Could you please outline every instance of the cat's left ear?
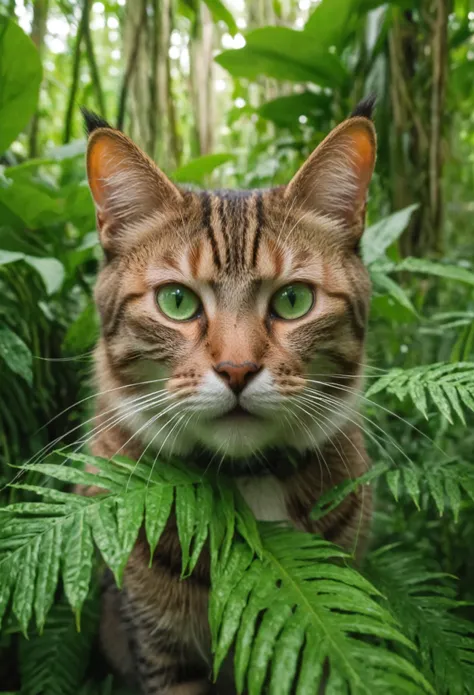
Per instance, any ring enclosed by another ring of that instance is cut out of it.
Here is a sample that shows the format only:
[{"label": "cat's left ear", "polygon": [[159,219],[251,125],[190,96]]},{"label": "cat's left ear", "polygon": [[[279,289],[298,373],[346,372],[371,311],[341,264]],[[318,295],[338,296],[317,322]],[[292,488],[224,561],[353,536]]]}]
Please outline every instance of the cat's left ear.
[{"label": "cat's left ear", "polygon": [[353,115],[333,130],[316,149],[302,166],[285,189],[285,197],[296,202],[302,208],[340,221],[346,227],[352,230],[355,236],[359,236],[363,230],[367,194],[376,159],[376,135],[374,125],[361,105],[355,111]]}]

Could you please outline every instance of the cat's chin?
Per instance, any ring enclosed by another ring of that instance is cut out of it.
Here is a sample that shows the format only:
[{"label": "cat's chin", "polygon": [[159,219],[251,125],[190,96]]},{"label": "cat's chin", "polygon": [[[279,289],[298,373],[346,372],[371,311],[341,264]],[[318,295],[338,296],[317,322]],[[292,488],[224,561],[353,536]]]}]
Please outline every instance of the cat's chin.
[{"label": "cat's chin", "polygon": [[254,415],[240,408],[236,408],[224,415],[212,419],[200,421],[195,433],[200,445],[215,455],[215,459],[224,458],[244,458],[283,442],[281,436],[281,423],[276,423],[258,415]]}]

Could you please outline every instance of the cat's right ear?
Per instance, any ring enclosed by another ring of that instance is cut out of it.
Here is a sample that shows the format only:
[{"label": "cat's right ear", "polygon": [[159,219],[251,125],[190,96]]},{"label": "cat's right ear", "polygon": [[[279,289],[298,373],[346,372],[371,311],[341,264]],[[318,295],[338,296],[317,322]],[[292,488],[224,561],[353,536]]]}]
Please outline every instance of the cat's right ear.
[{"label": "cat's right ear", "polygon": [[89,138],[87,153],[87,172],[89,184],[97,212],[97,223],[101,244],[107,252],[119,251],[122,241],[129,241],[128,235],[133,233],[132,225],[158,212],[166,213],[167,210],[176,209],[182,200],[182,194],[145,153],[138,148],[129,138],[120,132],[111,128],[99,126],[93,130]]}]

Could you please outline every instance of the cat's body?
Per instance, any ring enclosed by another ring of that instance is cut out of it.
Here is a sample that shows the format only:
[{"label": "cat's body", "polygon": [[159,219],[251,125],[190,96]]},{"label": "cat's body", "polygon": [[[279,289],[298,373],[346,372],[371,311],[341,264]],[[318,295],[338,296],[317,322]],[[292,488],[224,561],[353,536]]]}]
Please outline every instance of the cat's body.
[{"label": "cat's body", "polygon": [[[288,186],[267,191],[195,193],[178,190],[124,135],[92,123],[88,160],[89,180],[98,211],[98,225],[106,259],[97,283],[96,300],[101,317],[102,335],[96,355],[98,389],[96,429],[91,452],[111,459],[117,452],[138,459],[145,454],[161,459],[173,454],[234,476],[245,499],[259,520],[288,522],[301,529],[323,533],[326,538],[359,554],[365,541],[371,512],[370,490],[364,486],[316,524],[309,513],[322,492],[349,477],[360,476],[368,467],[356,411],[361,379],[370,284],[357,250],[363,227],[366,194],[376,154],[373,126],[363,112],[342,124],[320,146]],[[201,695],[210,692],[210,644],[207,623],[208,570],[205,553],[190,578],[180,582],[181,554],[175,526],[170,521],[150,567],[146,542],[139,540],[126,569],[122,593],[111,584],[105,593],[102,633],[105,651],[120,672],[137,680],[144,695]],[[197,306],[189,317],[182,308]]]}]

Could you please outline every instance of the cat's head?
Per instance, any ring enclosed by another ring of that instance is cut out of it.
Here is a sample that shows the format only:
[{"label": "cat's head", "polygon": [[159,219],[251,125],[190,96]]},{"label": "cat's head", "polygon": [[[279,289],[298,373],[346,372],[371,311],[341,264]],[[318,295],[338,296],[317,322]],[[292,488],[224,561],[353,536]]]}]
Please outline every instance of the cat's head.
[{"label": "cat's head", "polygon": [[127,136],[89,118],[90,132],[87,160],[89,182],[97,211],[98,230],[105,257],[96,288],[96,301],[101,316],[102,334],[97,356],[98,375],[105,405],[119,409],[120,425],[136,438],[150,445],[150,452],[185,454],[202,447],[217,461],[258,456],[268,448],[288,446],[312,450],[355,417],[354,404],[359,389],[370,291],[369,279],[359,255],[367,193],[375,161],[376,136],[367,105],[328,134],[287,186],[267,190],[196,192],[182,190],[172,183]]}]

